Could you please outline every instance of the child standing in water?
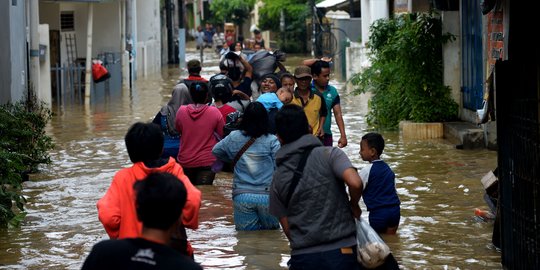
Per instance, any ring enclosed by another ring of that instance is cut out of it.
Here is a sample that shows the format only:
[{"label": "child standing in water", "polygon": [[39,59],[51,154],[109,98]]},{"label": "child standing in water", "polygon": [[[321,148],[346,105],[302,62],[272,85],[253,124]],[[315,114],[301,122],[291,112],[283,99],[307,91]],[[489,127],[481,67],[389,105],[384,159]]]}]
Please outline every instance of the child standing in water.
[{"label": "child standing in water", "polygon": [[382,153],[385,145],[383,137],[377,133],[368,133],[362,137],[360,145],[360,153],[362,160],[370,162],[366,167],[362,168],[359,174],[363,182],[364,190],[362,196],[365,204],[369,213],[369,222],[372,228],[378,233],[395,234],[399,225],[400,217],[400,203],[395,186],[395,174],[387,164],[379,158]]}]

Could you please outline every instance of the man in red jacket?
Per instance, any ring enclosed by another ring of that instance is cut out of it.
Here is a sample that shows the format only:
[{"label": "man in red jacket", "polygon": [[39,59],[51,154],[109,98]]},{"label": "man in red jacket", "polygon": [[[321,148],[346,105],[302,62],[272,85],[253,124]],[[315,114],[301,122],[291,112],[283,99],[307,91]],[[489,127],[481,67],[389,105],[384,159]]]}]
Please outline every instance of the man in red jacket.
[{"label": "man in red jacket", "polygon": [[185,185],[187,192],[187,200],[182,212],[181,226],[177,227],[169,244],[186,255],[193,256],[193,251],[187,239],[185,227],[195,230],[198,226],[199,211],[201,203],[201,192],[193,185],[185,174],[182,167],[173,158],[165,159],[160,159],[164,141],[163,133],[158,125],[151,123],[139,123],[132,124],[125,137],[126,149],[133,164],[131,167],[122,169],[116,173],[110,186],[105,195],[97,202],[98,216],[110,238],[117,239],[140,237],[142,230],[142,224],[137,218],[135,200],[134,183],[143,179],[150,173],[159,172],[169,173],[177,177]]}]

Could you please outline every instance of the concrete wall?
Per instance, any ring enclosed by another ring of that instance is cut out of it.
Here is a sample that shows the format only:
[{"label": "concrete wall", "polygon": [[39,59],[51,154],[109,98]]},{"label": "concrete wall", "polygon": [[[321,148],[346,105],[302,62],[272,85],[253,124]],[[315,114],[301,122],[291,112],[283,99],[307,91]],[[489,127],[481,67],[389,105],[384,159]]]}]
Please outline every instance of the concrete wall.
[{"label": "concrete wall", "polygon": [[442,32],[447,33],[448,32],[456,36],[456,40],[443,46],[443,81],[444,85],[450,86],[452,91],[451,95],[454,101],[462,108],[463,106],[463,101],[461,87],[461,60],[460,17],[459,11],[442,11],[441,16],[443,24]]},{"label": "concrete wall", "polygon": [[150,1],[146,0],[138,0],[136,4],[136,9],[137,31],[136,36],[137,40],[136,45],[136,50],[137,72],[138,76],[145,76],[159,73],[161,69],[161,26],[159,8],[159,1],[155,0]]},{"label": "concrete wall", "polygon": [[51,84],[50,55],[49,50],[50,46],[49,37],[49,26],[45,24],[41,24],[38,28],[39,38],[39,45],[46,45],[45,56],[43,59],[40,59],[40,78],[39,82],[40,86],[37,95],[38,98],[50,107],[52,105],[51,90]]},{"label": "concrete wall", "polygon": [[0,1],[0,24],[3,30],[0,33],[0,57],[6,65],[0,65],[0,104],[4,104],[8,102],[15,102],[23,99],[27,89],[26,48],[26,34],[25,25],[26,25],[25,14],[26,8],[25,1],[18,1],[14,2],[10,1]]}]

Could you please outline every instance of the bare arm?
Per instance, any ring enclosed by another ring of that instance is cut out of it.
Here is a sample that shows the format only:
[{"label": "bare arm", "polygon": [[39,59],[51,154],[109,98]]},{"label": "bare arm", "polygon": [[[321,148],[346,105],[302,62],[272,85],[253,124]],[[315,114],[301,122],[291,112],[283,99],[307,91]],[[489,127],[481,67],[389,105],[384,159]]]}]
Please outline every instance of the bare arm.
[{"label": "bare arm", "polygon": [[333,108],[335,119],[340,132],[340,138],[338,141],[338,147],[342,148],[346,146],[347,146],[347,141],[344,123],[342,115],[342,112],[340,104],[336,104]]},{"label": "bare arm", "polygon": [[317,132],[316,131],[315,136],[320,137],[324,136],[324,132],[323,127],[326,117],[327,116],[320,116],[319,122],[319,126]]},{"label": "bare arm", "polygon": [[290,241],[290,235],[288,221],[286,216],[280,218],[279,221],[285,234]]},{"label": "bare arm", "polygon": [[320,60],[324,61],[329,62],[333,59],[328,57],[324,57],[320,59],[309,59],[303,60],[303,65],[309,66],[313,65],[316,61]]},{"label": "bare arm", "polygon": [[247,62],[244,58],[240,57],[239,56],[240,61],[243,65],[245,69],[245,75],[243,76],[251,78],[253,77],[253,68],[249,62]]},{"label": "bare arm", "polygon": [[357,218],[359,218],[361,214],[361,210],[359,205],[359,201],[361,197],[363,188],[363,184],[361,179],[358,173],[353,167],[346,169],[343,173],[342,177],[344,181],[349,188],[350,201],[350,205],[353,212],[353,215]]}]

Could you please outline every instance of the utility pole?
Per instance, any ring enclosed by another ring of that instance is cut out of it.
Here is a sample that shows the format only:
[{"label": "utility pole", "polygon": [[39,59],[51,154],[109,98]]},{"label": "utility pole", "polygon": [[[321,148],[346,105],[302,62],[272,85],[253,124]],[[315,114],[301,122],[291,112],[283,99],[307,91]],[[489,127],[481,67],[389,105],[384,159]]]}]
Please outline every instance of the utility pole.
[{"label": "utility pole", "polygon": [[85,71],[85,103],[89,104],[91,95],[92,65],[92,53],[93,19],[93,3],[88,3],[88,10],[87,33],[87,46],[86,50]]},{"label": "utility pole", "polygon": [[166,17],[167,37],[167,41],[168,63],[170,64],[174,62],[174,41],[173,34],[172,13],[172,4],[171,0],[165,0],[165,13]]},{"label": "utility pole", "polygon": [[310,0],[310,4],[312,21],[312,38],[311,55],[313,59],[315,56],[315,48],[316,24],[315,19],[316,21],[315,15],[316,9],[314,0]]},{"label": "utility pole", "polygon": [[40,77],[39,48],[39,35],[38,31],[39,17],[39,5],[38,0],[30,0],[30,23],[29,27],[30,33],[30,68],[29,72],[30,78],[30,82],[28,86],[28,99],[32,96],[40,97],[39,96],[40,83],[39,85]]},{"label": "utility pole", "polygon": [[178,0],[179,30],[178,36],[178,40],[179,68],[181,69],[185,67],[185,53],[186,35],[186,31],[185,27],[186,25],[186,21],[184,1],[182,0]]}]

